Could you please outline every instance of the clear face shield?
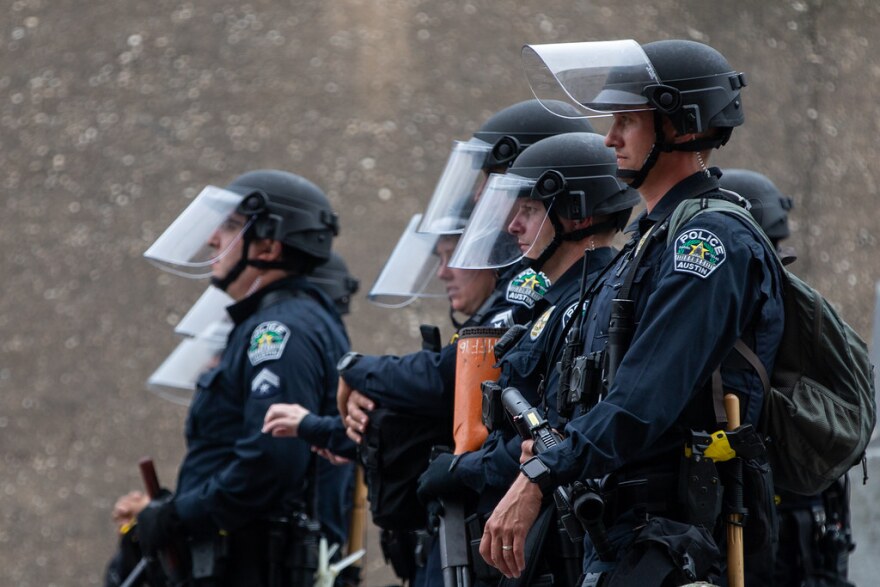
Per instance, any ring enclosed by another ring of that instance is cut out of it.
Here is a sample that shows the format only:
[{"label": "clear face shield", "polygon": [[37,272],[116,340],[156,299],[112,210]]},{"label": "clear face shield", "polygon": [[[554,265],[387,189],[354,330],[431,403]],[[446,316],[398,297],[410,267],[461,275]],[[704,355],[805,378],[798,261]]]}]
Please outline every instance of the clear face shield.
[{"label": "clear face shield", "polygon": [[446,298],[445,287],[437,276],[440,265],[440,259],[437,253],[437,247],[442,235],[417,232],[417,228],[423,220],[422,215],[418,214],[413,216],[367,296],[369,301],[383,307],[398,308],[406,306],[417,298]]},{"label": "clear face shield", "polygon": [[[242,195],[220,188],[208,185],[144,253],[144,257],[165,271],[188,278],[203,278],[211,276],[211,266],[235,248],[253,221],[235,212],[243,199]],[[217,230],[225,232],[228,238],[218,239],[223,246],[219,249],[208,244]]]},{"label": "clear face shield", "polygon": [[633,40],[526,45],[522,49],[522,62],[528,82],[536,98],[551,112],[561,117],[572,118],[571,113],[565,113],[554,107],[553,100],[574,104],[584,118],[607,117],[615,113],[648,110],[653,109],[644,93],[645,88],[659,83],[653,67],[641,47]]},{"label": "clear face shield", "polygon": [[525,257],[537,258],[552,238],[552,231],[545,231],[544,226],[549,224],[549,211],[541,201],[530,197],[536,184],[536,180],[520,177],[511,172],[506,174],[493,174],[476,207],[449,264],[451,268],[472,269],[493,269],[512,265]]},{"label": "clear face shield", "polygon": [[435,234],[461,234],[489,175],[484,168],[493,146],[477,138],[466,142],[455,141],[443,173],[436,187],[417,231]]},{"label": "clear face shield", "polygon": [[186,337],[163,362],[149,378],[147,382],[148,389],[163,398],[181,405],[189,405],[199,376],[216,364],[227,343],[227,336],[234,326],[225,309],[235,301],[221,290],[211,286],[200,297],[176,326],[175,333]]}]

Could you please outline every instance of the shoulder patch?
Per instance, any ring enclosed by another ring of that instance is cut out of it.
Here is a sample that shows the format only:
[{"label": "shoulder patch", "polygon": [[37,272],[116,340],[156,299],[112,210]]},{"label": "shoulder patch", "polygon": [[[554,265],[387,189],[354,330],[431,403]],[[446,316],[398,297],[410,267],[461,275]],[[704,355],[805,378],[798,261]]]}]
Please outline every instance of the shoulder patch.
[{"label": "shoulder patch", "polygon": [[[568,307],[563,315],[561,327],[565,328],[567,324],[575,314],[576,309],[578,302],[575,302]],[[584,301],[583,308],[586,308],[588,302]]]},{"label": "shoulder patch", "polygon": [[283,324],[277,321],[263,322],[255,328],[251,336],[250,342],[247,353],[250,361],[252,365],[257,365],[263,362],[280,358],[290,336],[290,330]]},{"label": "shoulder patch", "polygon": [[279,376],[267,368],[263,368],[254,378],[251,383],[251,394],[253,397],[264,398],[277,394],[280,390],[281,380]]},{"label": "shoulder patch", "polygon": [[530,309],[534,307],[535,303],[544,297],[551,284],[551,280],[542,272],[535,272],[533,268],[528,268],[518,274],[512,279],[508,285],[506,293],[506,300],[511,303],[522,305]]},{"label": "shoulder patch", "polygon": [[695,228],[683,231],[675,240],[674,247],[674,271],[693,274],[701,278],[706,278],[726,260],[726,247],[716,235],[704,229]]},{"label": "shoulder patch", "polygon": [[550,317],[555,309],[555,306],[551,306],[535,321],[530,332],[530,337],[533,341],[538,338],[544,329],[548,322]]}]

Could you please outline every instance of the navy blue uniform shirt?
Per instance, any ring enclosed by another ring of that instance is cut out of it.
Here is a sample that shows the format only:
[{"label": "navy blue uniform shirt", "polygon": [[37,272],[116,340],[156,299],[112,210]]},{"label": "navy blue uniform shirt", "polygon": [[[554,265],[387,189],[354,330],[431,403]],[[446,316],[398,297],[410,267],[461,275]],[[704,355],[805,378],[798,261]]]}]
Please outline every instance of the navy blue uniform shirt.
[{"label": "navy blue uniform shirt", "polygon": [[[233,531],[266,516],[282,513],[292,501],[305,501],[310,465],[315,458],[305,441],[297,438],[276,438],[261,432],[265,413],[273,403],[297,403],[317,414],[335,413],[336,361],[350,346],[341,320],[328,297],[302,278],[285,278],[269,285],[227,309],[235,324],[218,365],[201,376],[186,424],[187,453],[180,469],[174,504],[187,530],[194,535],[214,534],[218,529]],[[345,523],[333,494],[347,491],[346,481],[341,477],[318,492],[334,507],[318,505],[319,517],[336,516],[322,521],[335,535],[330,539],[343,540]]]},{"label": "navy blue uniform shirt", "polygon": [[[780,276],[773,252],[751,226],[735,217],[718,212],[704,212],[684,225],[667,245],[666,235],[644,242],[648,248],[637,270],[631,296],[635,303],[635,328],[632,342],[605,397],[588,413],[572,420],[565,428],[565,441],[539,457],[550,469],[556,482],[563,485],[583,478],[598,478],[614,471],[635,471],[666,462],[672,473],[677,469],[687,429],[713,431],[716,425],[709,382],[711,373],[723,362],[739,337],[755,352],[770,373],[784,324]],[[623,255],[608,272],[588,307],[585,326],[585,349],[600,350],[606,346],[611,301],[617,295],[626,276],[630,255]],[[684,179],[661,199],[650,213],[639,218],[636,240],[685,199],[718,193],[718,179],[701,172]],[[748,369],[726,369],[722,370],[725,388],[736,392],[741,400],[742,423],[757,423],[764,391],[757,376]]]},{"label": "navy blue uniform shirt", "polygon": [[[552,284],[543,299],[534,306],[533,319],[527,326],[527,331],[501,359],[501,375],[498,382],[501,388],[514,387],[521,392],[525,400],[534,406],[543,406],[545,415],[553,428],[560,424],[556,398],[559,374],[556,365],[564,347],[562,332],[566,325],[575,315],[583,274],[583,261],[577,261]],[[521,439],[510,425],[492,432],[479,450],[463,454],[453,472],[460,480],[476,491],[483,494],[482,504],[496,504],[518,474]],[[606,247],[587,252],[587,284],[612,260],[614,250]]]}]

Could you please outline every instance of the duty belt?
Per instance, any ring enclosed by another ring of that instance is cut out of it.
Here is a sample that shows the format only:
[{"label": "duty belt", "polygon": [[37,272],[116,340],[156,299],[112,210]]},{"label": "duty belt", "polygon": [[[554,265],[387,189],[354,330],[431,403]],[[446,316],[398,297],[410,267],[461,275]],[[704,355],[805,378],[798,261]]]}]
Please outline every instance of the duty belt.
[{"label": "duty belt", "polygon": [[661,515],[670,516],[675,514],[678,509],[678,475],[671,473],[653,473],[653,474],[619,481],[611,477],[602,484],[602,496],[605,502],[605,509],[604,518],[606,525],[611,526],[620,516],[628,511],[633,510],[639,515]]}]

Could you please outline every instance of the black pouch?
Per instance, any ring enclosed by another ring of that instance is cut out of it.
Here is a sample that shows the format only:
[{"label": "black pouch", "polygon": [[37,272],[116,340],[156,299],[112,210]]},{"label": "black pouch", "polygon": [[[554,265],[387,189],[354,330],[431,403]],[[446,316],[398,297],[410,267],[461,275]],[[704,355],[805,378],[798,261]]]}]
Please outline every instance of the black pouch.
[{"label": "black pouch", "polygon": [[481,383],[481,395],[482,401],[481,408],[482,412],[481,416],[483,424],[490,433],[502,425],[504,410],[501,401],[501,395],[502,389],[497,382],[488,380]]},{"label": "black pouch", "polygon": [[743,504],[747,514],[743,529],[743,545],[747,584],[771,584],[773,580],[779,533],[779,524],[777,511],[774,499],[774,488],[772,474],[768,462],[757,459],[743,459],[742,469],[743,477]]},{"label": "black pouch", "polygon": [[425,526],[427,516],[425,507],[419,500],[416,492],[419,476],[427,468],[433,445],[452,445],[452,422],[447,419],[432,419],[404,414],[378,407],[370,413],[370,421],[359,449],[359,456],[365,470],[365,477],[373,522],[381,528],[391,530],[416,530]]},{"label": "black pouch", "polygon": [[630,587],[634,585],[679,585],[700,580],[715,581],[720,573],[720,552],[710,533],[705,528],[654,516],[645,524],[632,544],[622,555],[616,567],[608,577],[604,587]]},{"label": "black pouch", "polygon": [[396,576],[405,581],[411,581],[414,577],[417,567],[415,558],[416,542],[416,537],[413,532],[382,529],[380,535],[380,543],[382,552],[386,562],[390,564]]}]

